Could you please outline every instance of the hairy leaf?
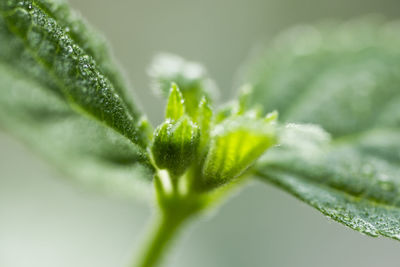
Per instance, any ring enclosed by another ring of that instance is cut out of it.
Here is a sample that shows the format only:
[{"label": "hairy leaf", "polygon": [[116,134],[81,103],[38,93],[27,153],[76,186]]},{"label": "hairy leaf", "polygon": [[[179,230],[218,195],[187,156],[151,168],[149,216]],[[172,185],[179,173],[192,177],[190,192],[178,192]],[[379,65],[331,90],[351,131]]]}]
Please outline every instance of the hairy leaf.
[{"label": "hairy leaf", "polygon": [[291,126],[282,132],[281,146],[274,148],[261,160],[256,168],[256,173],[263,179],[278,185],[337,221],[363,233],[374,236],[380,235],[400,239],[400,74],[400,26],[397,22],[387,23],[369,18],[340,24],[327,24],[315,27],[311,26],[298,27],[284,34],[274,42],[268,51],[250,72],[249,80],[255,85],[251,103],[261,103],[266,110],[278,109],[282,121],[320,124],[331,135],[332,139],[320,129],[313,127]]},{"label": "hairy leaf", "polygon": [[[1,1],[0,6],[0,11],[3,18],[0,23],[2,43],[2,61],[14,67],[20,71],[29,68],[34,68],[29,72],[46,86],[62,97],[74,107],[105,123],[127,137],[133,142],[143,147],[147,144],[145,137],[138,130],[136,125],[138,120],[139,114],[133,110],[133,106],[127,103],[118,93],[124,91],[117,75],[110,69],[107,55],[95,48],[89,49],[90,42],[82,44],[87,40],[83,37],[78,39],[80,32],[84,32],[83,24],[75,23],[69,23],[71,19],[65,5],[61,5],[59,9],[55,2],[42,0],[43,1]],[[103,66],[102,56],[106,59]],[[106,74],[110,74],[110,80]],[[112,82],[116,82],[116,88]]]},{"label": "hairy leaf", "polygon": [[130,141],[113,130],[92,119],[82,116],[74,111],[61,99],[50,91],[43,90],[37,82],[28,79],[22,74],[15,72],[6,65],[0,64],[1,95],[0,100],[0,126],[24,142],[27,146],[40,153],[44,158],[57,167],[69,177],[82,184],[93,187],[107,193],[129,197],[136,196],[148,198],[152,196],[149,185],[152,177],[153,168],[141,163],[144,157],[138,146],[133,145]]},{"label": "hairy leaf", "polygon": [[395,127],[400,125],[400,92],[399,88],[400,78],[400,22],[383,23],[376,19],[367,18],[340,24],[332,24],[317,26],[299,26],[283,34],[268,47],[267,52],[256,60],[249,72],[248,79],[253,85],[253,91],[251,104],[262,104],[265,111],[279,110],[280,121],[298,123],[313,123],[321,125],[334,137],[344,136],[362,132],[374,127]]},{"label": "hairy leaf", "polygon": [[71,176],[84,183],[97,185],[105,189],[131,195],[146,191],[153,171],[146,150],[148,139],[148,124],[143,120],[131,101],[127,88],[112,60],[104,41],[61,0],[38,0],[34,1],[0,1],[0,127],[21,139]]},{"label": "hairy leaf", "polygon": [[230,118],[221,123],[212,131],[211,136],[210,148],[206,157],[203,169],[203,175],[206,183],[210,186],[217,186],[225,183],[229,180],[237,177],[251,165],[259,157],[270,147],[274,145],[276,141],[275,131],[274,127],[260,119],[254,119],[244,116]]},{"label": "hairy leaf", "polygon": [[363,233],[373,236],[382,235],[400,240],[400,129],[387,129],[371,130],[351,140],[330,141],[327,134],[320,129],[311,126],[289,125],[282,134],[280,146],[272,149],[261,159],[256,172],[258,176],[283,188],[335,220]]}]

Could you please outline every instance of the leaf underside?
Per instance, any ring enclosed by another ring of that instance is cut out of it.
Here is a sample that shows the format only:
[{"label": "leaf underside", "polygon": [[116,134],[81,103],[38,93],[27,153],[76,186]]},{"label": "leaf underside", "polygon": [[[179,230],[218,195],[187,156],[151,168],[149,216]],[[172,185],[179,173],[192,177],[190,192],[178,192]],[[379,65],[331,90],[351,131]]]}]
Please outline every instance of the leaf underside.
[{"label": "leaf underside", "polygon": [[76,180],[124,195],[135,195],[148,192],[153,170],[149,162],[145,148],[148,141],[139,130],[138,122],[140,115],[133,103],[118,68],[114,65],[106,44],[82,19],[70,10],[64,1],[37,0],[39,1],[0,1],[0,127],[23,141]]},{"label": "leaf underside", "polygon": [[[265,179],[283,188],[335,220],[363,233],[373,236],[382,235],[400,240],[400,153],[400,136],[398,130],[375,130],[366,133],[355,140],[337,142],[328,140],[324,143],[314,144],[305,142],[306,136],[298,133],[298,129],[292,133],[283,138],[281,147],[273,149],[262,158],[257,167],[256,173],[261,179]],[[298,125],[300,129],[308,126]],[[289,128],[284,131],[294,131]],[[389,154],[397,151],[397,154]]]},{"label": "leaf underside", "polygon": [[283,122],[310,123],[321,125],[333,138],[318,144],[318,135],[307,129],[313,126],[301,125],[286,128],[282,130],[281,145],[272,149],[259,162],[255,169],[256,173],[262,180],[269,181],[281,187],[335,220],[363,233],[373,236],[384,236],[400,240],[400,58],[400,26],[398,22],[386,23],[373,17],[344,23],[330,23],[317,26],[306,26],[298,27],[280,36],[249,72],[249,79],[254,85],[253,103],[261,103],[266,110],[278,109]]}]

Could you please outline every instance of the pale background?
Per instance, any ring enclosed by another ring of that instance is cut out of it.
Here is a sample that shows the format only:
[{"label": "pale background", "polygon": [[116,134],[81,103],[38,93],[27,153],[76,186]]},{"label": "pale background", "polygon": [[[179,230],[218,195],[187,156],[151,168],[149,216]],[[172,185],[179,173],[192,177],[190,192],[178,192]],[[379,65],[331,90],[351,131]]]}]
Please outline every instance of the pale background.
[{"label": "pale background", "polygon": [[[179,54],[190,59],[203,62],[222,89],[222,101],[234,95],[233,85],[240,66],[256,43],[270,39],[281,30],[297,23],[311,22],[329,18],[351,18],[370,13],[378,13],[390,18],[400,18],[400,2],[396,0],[389,1],[365,0],[330,1],[312,0],[233,0],[227,1],[205,0],[200,1],[134,0],[71,0],[71,4],[109,39],[116,56],[136,90],[137,100],[153,121],[158,123],[161,118],[163,102],[153,96],[149,89],[146,68],[154,54],[162,50]],[[6,134],[0,132],[0,267],[124,267],[138,247],[150,217],[150,206],[138,201],[130,201],[113,198],[82,189],[69,182],[34,154]],[[218,214],[203,219],[189,228],[182,239],[178,241],[165,266],[174,267],[266,267],[285,266],[308,267],[352,266],[357,267],[400,266],[400,243],[384,238],[376,239],[364,236],[333,222],[289,195],[268,185],[254,182],[221,207]]]}]

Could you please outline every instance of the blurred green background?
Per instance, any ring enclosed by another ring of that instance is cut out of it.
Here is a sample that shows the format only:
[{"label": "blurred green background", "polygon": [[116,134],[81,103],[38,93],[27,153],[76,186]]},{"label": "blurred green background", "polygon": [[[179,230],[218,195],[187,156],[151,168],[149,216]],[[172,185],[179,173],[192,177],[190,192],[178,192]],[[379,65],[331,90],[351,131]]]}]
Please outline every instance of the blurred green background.
[{"label": "blurred green background", "polygon": [[[396,0],[341,0],[337,1],[317,0],[235,0],[227,1],[205,0],[200,1],[132,0],[71,0],[71,5],[107,37],[128,79],[135,88],[136,100],[154,123],[158,123],[162,116],[163,101],[153,96],[149,86],[146,69],[153,56],[160,51],[172,52],[203,63],[221,88],[221,102],[234,96],[241,65],[257,44],[266,43],[278,32],[292,25],[333,18],[346,19],[373,13],[381,14],[390,19],[400,18],[400,2]],[[4,133],[0,134],[0,267],[112,267],[126,266],[144,235],[151,212],[150,205],[101,195],[81,188],[71,183],[22,145]],[[382,238],[376,239],[364,236],[326,218],[314,210],[285,193],[265,184],[253,182],[233,197],[214,214],[207,216],[191,226],[177,243],[165,266],[176,267],[231,267],[294,266],[299,267],[328,266],[398,266],[400,242]]]}]

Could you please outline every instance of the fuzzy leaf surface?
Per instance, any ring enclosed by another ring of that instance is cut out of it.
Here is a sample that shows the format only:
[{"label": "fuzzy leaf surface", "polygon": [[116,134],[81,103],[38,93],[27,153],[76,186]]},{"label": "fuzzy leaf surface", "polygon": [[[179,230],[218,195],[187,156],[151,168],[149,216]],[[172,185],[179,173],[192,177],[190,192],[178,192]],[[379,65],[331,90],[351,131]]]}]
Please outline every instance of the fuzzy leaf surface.
[{"label": "fuzzy leaf surface", "polygon": [[237,177],[244,171],[259,157],[270,147],[274,145],[276,141],[275,131],[274,127],[260,119],[252,119],[244,116],[229,118],[220,124],[212,131],[209,151],[205,159],[203,170],[204,179],[208,185],[213,186],[225,183],[229,180]]},{"label": "fuzzy leaf surface", "polygon": [[62,1],[43,0],[27,1],[2,1],[0,7],[0,127],[20,139],[75,179],[88,184],[96,184],[108,191],[122,191],[130,195],[149,187],[152,171],[145,148],[148,141],[139,124],[140,114],[132,102],[127,87],[114,63],[103,39],[94,31]]},{"label": "fuzzy leaf surface", "polygon": [[399,145],[400,137],[400,24],[396,22],[387,23],[374,18],[369,18],[343,23],[332,23],[316,26],[306,26],[298,27],[281,35],[257,61],[250,70],[248,79],[254,86],[251,104],[260,103],[266,111],[274,109],[279,111],[281,122],[311,123],[319,125],[330,134],[326,134],[323,130],[310,130],[311,126],[290,127],[281,132],[281,146],[272,149],[259,162],[255,171],[261,179],[276,184],[335,220],[363,233],[373,236],[386,236],[391,238],[400,239],[400,149]]}]

